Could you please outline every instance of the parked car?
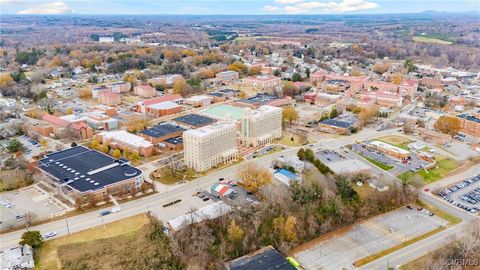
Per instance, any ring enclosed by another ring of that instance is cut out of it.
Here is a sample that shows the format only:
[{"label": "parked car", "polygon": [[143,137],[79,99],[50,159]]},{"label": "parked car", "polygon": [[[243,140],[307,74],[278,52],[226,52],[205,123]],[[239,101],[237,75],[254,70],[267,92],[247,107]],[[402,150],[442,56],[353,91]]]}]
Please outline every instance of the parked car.
[{"label": "parked car", "polygon": [[53,231],[54,232],[49,232],[44,234],[44,238],[47,239],[53,237],[57,235],[57,233]]},{"label": "parked car", "polygon": [[110,210],[103,210],[105,211],[101,211],[100,214],[99,212],[100,216],[104,216],[108,215],[112,213]]}]

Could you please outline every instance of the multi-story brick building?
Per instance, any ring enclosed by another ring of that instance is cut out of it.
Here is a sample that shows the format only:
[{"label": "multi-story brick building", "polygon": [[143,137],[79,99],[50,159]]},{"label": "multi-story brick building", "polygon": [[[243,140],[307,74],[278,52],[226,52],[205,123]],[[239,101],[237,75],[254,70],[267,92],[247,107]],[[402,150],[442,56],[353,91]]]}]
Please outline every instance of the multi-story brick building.
[{"label": "multi-story brick building", "polygon": [[459,115],[458,116],[458,117],[460,121],[460,131],[467,134],[478,137],[480,137],[480,111],[478,111],[478,112],[470,114],[466,113]]},{"label": "multi-story brick building", "polygon": [[223,83],[229,83],[239,79],[239,74],[238,72],[229,70],[229,71],[220,72],[215,75],[216,79]]},{"label": "multi-story brick building", "polygon": [[156,95],[156,91],[155,88],[154,88],[149,85],[148,85],[142,84],[144,85],[139,85],[134,87],[134,93],[139,96],[142,97],[148,98],[152,97]]},{"label": "multi-story brick building", "polygon": [[120,105],[121,103],[121,98],[120,94],[117,93],[112,90],[106,90],[99,93],[98,93],[97,97],[97,101],[102,104],[109,106],[113,106]]},{"label": "multi-story brick building", "polygon": [[185,99],[184,103],[190,105],[195,108],[200,107],[205,107],[211,104],[213,100],[214,99],[210,96],[202,95],[195,95],[197,96],[192,96],[188,98]]},{"label": "multi-story brick building", "polygon": [[243,86],[247,87],[251,87],[258,90],[266,91],[271,92],[275,90],[276,88],[281,86],[281,78],[275,76],[271,76],[263,75],[261,76],[252,76],[244,78],[242,82],[243,82]]},{"label": "multi-story brick building", "polygon": [[161,102],[146,106],[146,114],[155,117],[160,117],[162,116],[169,115],[181,112],[183,110],[182,106],[181,106],[174,102],[168,101],[164,102]]},{"label": "multi-story brick building", "polygon": [[146,114],[147,112],[147,108],[150,106],[160,103],[169,101],[175,103],[180,104],[183,102],[183,98],[178,94],[174,94],[172,95],[167,95],[150,99],[138,102],[135,107],[135,111]]},{"label": "multi-story brick building", "polygon": [[380,91],[376,92],[376,103],[383,107],[390,107],[388,108],[395,107],[401,107],[403,103],[403,98],[400,94],[396,93],[393,93],[385,91]]},{"label": "multi-story brick building", "polygon": [[147,80],[148,84],[153,85],[151,86],[163,85],[167,87],[172,87],[175,81],[183,78],[184,77],[180,74],[167,74],[169,75],[165,75],[158,77],[152,78]]},{"label": "multi-story brick building", "polygon": [[155,153],[155,148],[153,144],[144,138],[140,136],[135,135],[123,130],[119,130],[117,131],[102,132],[94,136],[98,139],[103,143],[108,145],[112,148],[116,148],[129,151],[138,153],[141,155],[148,157]]}]

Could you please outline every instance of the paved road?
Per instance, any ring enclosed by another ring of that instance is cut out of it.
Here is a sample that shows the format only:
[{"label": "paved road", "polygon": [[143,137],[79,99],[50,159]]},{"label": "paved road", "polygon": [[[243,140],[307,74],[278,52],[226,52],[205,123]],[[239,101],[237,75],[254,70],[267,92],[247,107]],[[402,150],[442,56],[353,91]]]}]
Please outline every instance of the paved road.
[{"label": "paved road", "polygon": [[[441,210],[463,219],[461,223],[447,229],[399,250],[361,267],[358,269],[379,270],[387,269],[387,266],[393,267],[398,265],[402,265],[418,258],[430,252],[435,250],[451,241],[451,237],[460,235],[468,224],[479,221],[479,218],[449,204],[428,192],[421,191],[418,198],[422,201],[432,205]],[[475,175],[479,172],[480,165],[475,168],[459,174],[460,177],[456,175],[451,177],[456,177],[457,181],[463,179],[463,177],[469,177]]]},{"label": "paved road", "polygon": [[[183,214],[196,207],[197,208],[207,204],[192,195],[200,188],[202,190],[209,189],[211,185],[221,177],[227,178],[236,176],[237,170],[243,164],[236,164],[224,169],[214,172],[207,176],[201,177],[193,181],[167,189],[162,189],[156,194],[140,199],[121,204],[122,211],[100,218],[97,210],[93,212],[80,215],[63,220],[56,221],[32,227],[29,229],[44,232],[56,231],[58,236],[67,235],[67,230],[66,225],[68,221],[70,233],[81,231],[86,229],[132,216],[149,210],[156,214],[160,219],[165,221]],[[394,130],[387,130],[379,132],[374,130],[366,129],[352,136],[324,140],[314,145],[314,148],[323,147],[330,148],[352,143],[356,140],[368,139],[374,137],[387,135],[397,132]],[[257,158],[253,162],[261,166],[269,166],[273,160],[282,155],[286,156],[295,155],[299,147],[288,149]],[[24,230],[20,230],[1,235],[0,250],[10,247],[16,246]],[[179,198],[183,201],[170,208],[162,208],[163,204]]]},{"label": "paved road", "polygon": [[[67,221],[70,233],[76,232],[132,216],[147,211],[152,211],[160,219],[165,221],[185,213],[194,208],[202,207],[207,204],[193,195],[199,189],[207,189],[221,177],[234,177],[238,169],[242,164],[236,164],[167,191],[122,204],[122,211],[101,218],[96,211],[72,217],[67,220],[60,220],[32,227],[31,230],[38,230],[44,233],[52,231],[57,232],[57,236],[67,235]],[[444,238],[450,234],[459,233],[465,224],[474,217],[439,200],[428,194],[421,193],[419,198],[437,207],[467,220],[460,224],[433,236],[423,240],[401,250],[386,256],[361,268],[363,269],[384,269],[389,260],[390,265],[402,264],[421,256],[449,240]],[[365,129],[360,132],[350,136],[323,140],[315,144],[312,148],[336,148],[340,146],[350,144],[358,140],[364,140],[398,133],[395,129],[379,131],[369,129]],[[286,150],[257,158],[253,161],[260,166],[269,166],[273,160],[281,155],[287,156],[296,154],[298,148],[291,148]],[[11,247],[16,246],[24,230],[20,230],[1,235],[0,250]],[[173,207],[163,208],[163,204],[179,198],[183,201]]]},{"label": "paved road", "polygon": [[[201,207],[212,202],[204,202],[194,195],[199,187],[202,190],[207,189],[221,177],[227,178],[236,176],[237,171],[242,164],[236,164],[231,166],[172,189],[165,192],[156,194],[122,204],[122,211],[105,216],[102,219],[97,211],[92,212],[68,218],[68,222],[70,233],[81,231],[95,226],[129,217],[143,212],[150,211],[157,215],[159,219],[166,221],[170,219],[188,212],[192,209]],[[67,234],[67,220],[60,220],[32,227],[29,230],[38,230],[43,233],[53,231],[57,232],[57,236],[62,236]],[[24,230],[20,230],[1,235],[0,250],[11,247],[16,246]],[[298,149],[290,149],[285,151],[275,153],[255,159],[255,163],[261,166],[268,166],[274,158],[278,158],[281,155],[294,155]],[[163,208],[162,205],[176,199],[182,199],[182,202],[172,207]]]}]

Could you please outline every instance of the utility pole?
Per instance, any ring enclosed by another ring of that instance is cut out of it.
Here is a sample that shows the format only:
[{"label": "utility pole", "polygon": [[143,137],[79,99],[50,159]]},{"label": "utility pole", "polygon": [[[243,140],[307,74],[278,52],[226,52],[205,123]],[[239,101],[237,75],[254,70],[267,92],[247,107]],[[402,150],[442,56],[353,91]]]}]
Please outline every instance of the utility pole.
[{"label": "utility pole", "polygon": [[104,231],[106,227],[105,224],[103,216],[101,216],[101,222],[102,220]]},{"label": "utility pole", "polygon": [[65,215],[65,220],[67,232],[67,236],[68,235],[70,234],[68,220],[66,216]]}]

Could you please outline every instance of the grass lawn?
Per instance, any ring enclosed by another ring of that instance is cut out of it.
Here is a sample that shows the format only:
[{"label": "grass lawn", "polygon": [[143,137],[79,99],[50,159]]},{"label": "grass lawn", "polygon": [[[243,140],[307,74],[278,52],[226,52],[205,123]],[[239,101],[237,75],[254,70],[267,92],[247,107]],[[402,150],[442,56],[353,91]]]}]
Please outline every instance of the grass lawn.
[{"label": "grass lawn", "polygon": [[178,175],[178,177],[174,177],[173,175],[169,174],[167,174],[167,175],[157,178],[151,177],[153,178],[157,181],[158,181],[163,184],[170,185],[172,185],[178,183],[178,182],[183,180],[183,176],[182,175]]},{"label": "grass lawn", "polygon": [[437,161],[436,167],[432,169],[427,171],[423,170],[416,172],[407,172],[403,173],[398,176],[401,180],[409,180],[416,175],[420,175],[426,185],[427,184],[434,182],[447,176],[448,173],[457,167],[456,161],[448,158],[445,158]]},{"label": "grass lawn", "polygon": [[274,146],[271,151],[266,152],[263,154],[261,154],[257,155],[257,158],[268,155],[274,153],[279,152],[283,150],[283,148],[278,146]]},{"label": "grass lawn", "polygon": [[414,36],[413,39],[413,41],[417,42],[428,43],[432,43],[444,45],[449,45],[453,44],[453,42],[437,38],[426,36]]},{"label": "grass lawn", "polygon": [[412,141],[406,138],[405,137],[392,135],[393,136],[387,136],[376,139],[378,140],[387,143],[406,150],[409,150],[408,145],[408,144],[412,142]]},{"label": "grass lawn", "polygon": [[418,200],[415,202],[420,206],[424,208],[429,210],[429,211],[434,213],[441,218],[449,222],[449,225],[454,225],[459,223],[463,220],[462,219],[447,213],[439,209],[434,207],[429,204],[423,203],[422,201]]},{"label": "grass lawn", "polygon": [[386,171],[390,170],[395,167],[394,166],[386,164],[383,163],[373,159],[367,157],[361,156],[376,166]]},{"label": "grass lawn", "polygon": [[149,222],[148,216],[142,214],[110,223],[106,224],[104,229],[102,225],[83,231],[44,242],[46,243],[41,249],[38,255],[37,269],[58,269],[57,260],[58,260],[57,253],[59,247],[63,245],[82,242],[93,241],[91,240],[102,239],[122,235],[131,234],[136,232]]},{"label": "grass lawn", "polygon": [[[284,132],[282,137],[279,143],[287,146],[294,147],[300,146],[311,143],[313,142],[307,138],[306,140],[301,140],[300,136],[288,132]],[[293,141],[292,139],[293,137]]]},{"label": "grass lawn", "polygon": [[353,189],[357,192],[360,197],[360,198],[365,199],[369,197],[374,193],[376,192],[376,190],[372,188],[366,183],[364,183],[363,186],[357,186],[356,184],[352,185]]}]

